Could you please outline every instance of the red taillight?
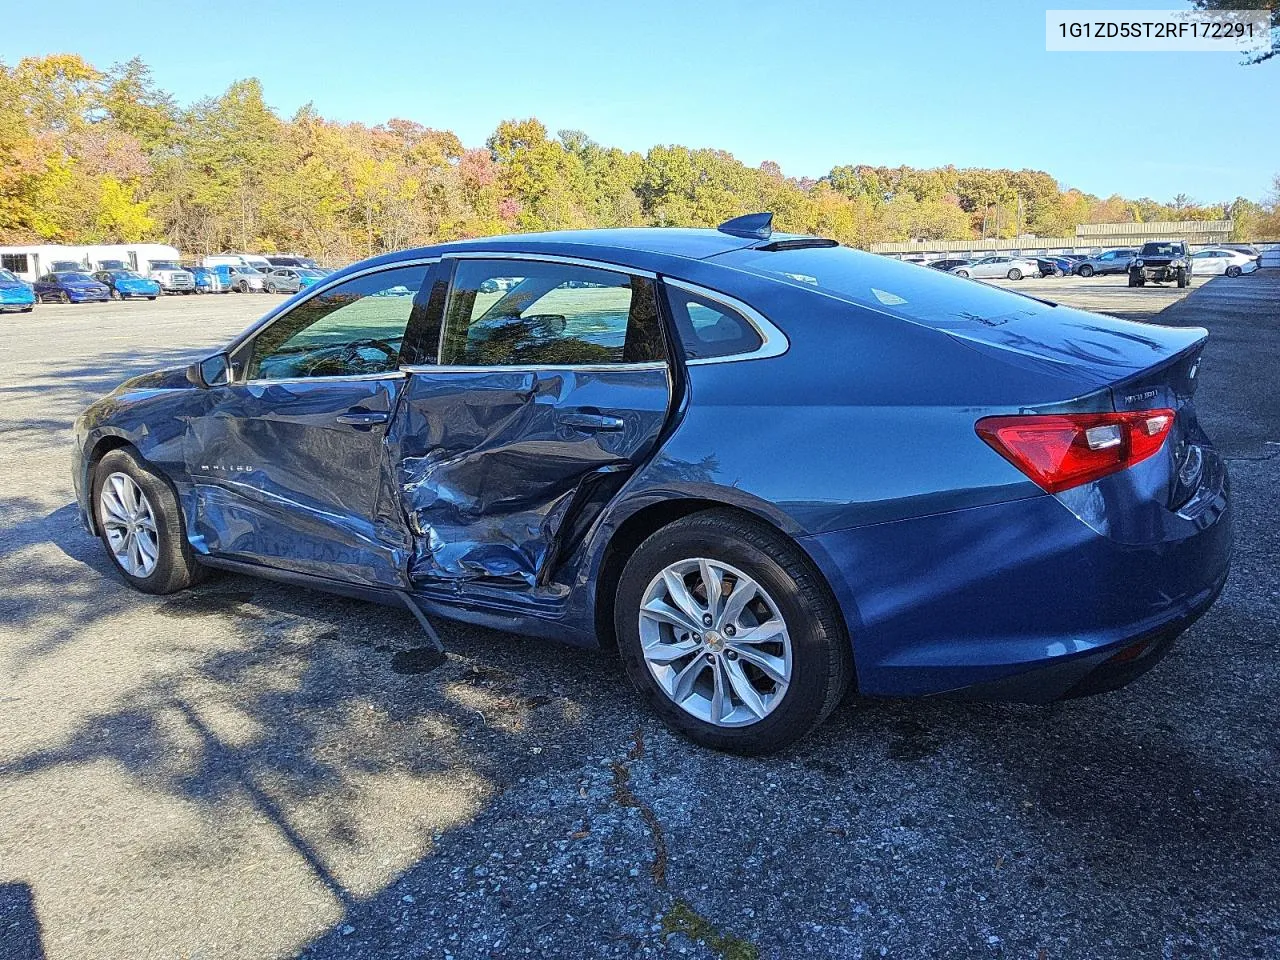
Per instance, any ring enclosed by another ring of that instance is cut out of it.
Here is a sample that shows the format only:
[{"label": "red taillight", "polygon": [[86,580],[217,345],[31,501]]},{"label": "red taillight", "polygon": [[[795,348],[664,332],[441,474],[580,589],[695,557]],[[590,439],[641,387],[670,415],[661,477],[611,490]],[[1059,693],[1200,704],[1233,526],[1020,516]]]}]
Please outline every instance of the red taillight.
[{"label": "red taillight", "polygon": [[1126,468],[1150,457],[1160,449],[1172,426],[1175,413],[1170,409],[1108,413],[1024,415],[989,417],[978,421],[975,428],[980,437],[1045,490],[1052,493],[1085,483]]}]

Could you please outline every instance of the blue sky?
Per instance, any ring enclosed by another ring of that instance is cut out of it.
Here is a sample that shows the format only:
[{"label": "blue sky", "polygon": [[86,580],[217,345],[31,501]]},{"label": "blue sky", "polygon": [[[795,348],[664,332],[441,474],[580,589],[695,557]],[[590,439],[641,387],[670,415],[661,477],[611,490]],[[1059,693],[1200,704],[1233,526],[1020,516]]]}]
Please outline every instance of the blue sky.
[{"label": "blue sky", "polygon": [[[749,165],[775,159],[788,175],[820,176],[840,163],[981,166],[1043,169],[1088,192],[1169,199],[1182,192],[1201,202],[1265,196],[1280,165],[1280,59],[1248,68],[1232,53],[1047,53],[1044,10],[1072,4],[993,0],[979,3],[710,0],[468,2],[315,0],[207,7],[143,0],[120,4],[59,0],[55,28],[11,29],[22,18],[10,13],[0,40],[0,59],[11,64],[24,55],[75,51],[101,67],[139,55],[151,65],[159,83],[185,102],[223,91],[231,81],[254,75],[263,81],[268,101],[285,116],[311,100],[325,117],[375,123],[397,116],[455,131],[467,145],[481,145],[500,119],[535,115],[551,129],[580,128],[602,143],[641,151],[658,142],[728,149]],[[1167,115],[1124,106],[1137,94],[1154,94],[1179,107]],[[1123,8],[1180,5],[1124,0]]]}]

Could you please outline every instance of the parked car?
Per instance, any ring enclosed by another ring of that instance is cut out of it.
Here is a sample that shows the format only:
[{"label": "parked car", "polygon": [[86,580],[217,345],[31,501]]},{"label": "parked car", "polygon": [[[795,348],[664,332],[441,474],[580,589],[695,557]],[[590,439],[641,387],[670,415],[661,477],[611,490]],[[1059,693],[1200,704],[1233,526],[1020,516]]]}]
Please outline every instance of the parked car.
[{"label": "parked car", "polygon": [[33,287],[8,269],[0,269],[0,312],[31,312],[36,299]]},{"label": "parked car", "polygon": [[266,292],[266,275],[256,268],[243,265],[230,265],[222,264],[213,268],[218,275],[227,285],[229,289],[239,293],[259,293]]},{"label": "parked car", "polygon": [[[446,617],[589,645],[617,643],[623,668],[663,720],[706,746],[748,753],[779,749],[818,725],[853,684],[862,695],[955,695],[1039,701],[1111,690],[1147,670],[1215,599],[1226,578],[1232,545],[1227,468],[1195,417],[1193,397],[1206,330],[1137,323],[1067,308],[813,238],[771,234],[768,215],[749,216],[712,230],[622,229],[477,239],[381,256],[346,268],[273,310],[203,361],[130,379],[76,420],[73,475],[80,512],[121,577],[143,593],[166,594],[193,584],[205,566],[237,570],[409,607],[422,617]],[[480,294],[497,277],[518,280],[507,292]]]},{"label": "parked car", "polygon": [[1258,263],[1256,259],[1237,249],[1211,248],[1198,251],[1190,256],[1190,260],[1194,267],[1194,273],[1204,275],[1225,275],[1229,277],[1237,277],[1246,273],[1252,273],[1258,269]]},{"label": "parked car", "polygon": [[1137,249],[1125,248],[1109,250],[1098,255],[1084,258],[1075,265],[1074,274],[1086,278],[1096,275],[1122,273],[1127,272],[1130,263],[1137,253]]},{"label": "parked car", "polygon": [[195,282],[194,277],[190,271],[182,267],[177,261],[169,260],[157,260],[152,262],[147,276],[159,284],[163,293],[170,294],[191,294],[195,292]]},{"label": "parked car", "polygon": [[950,258],[948,259],[942,259],[930,262],[928,266],[941,271],[949,271],[956,267],[964,266],[974,262],[970,259],[966,258]]},{"label": "parked car", "polygon": [[94,279],[108,287],[112,299],[144,298],[155,301],[161,292],[160,284],[154,280],[143,277],[133,271],[125,269],[105,269],[92,274]]},{"label": "parked car", "polygon": [[1073,271],[1075,262],[1065,257],[1056,255],[1048,255],[1041,257],[1037,257],[1036,262],[1039,270],[1039,274],[1042,278],[1052,276],[1064,276],[1069,274]]},{"label": "parked car", "polygon": [[1146,242],[1131,262],[1128,271],[1129,287],[1142,287],[1148,282],[1159,282],[1176,281],[1178,288],[1186,288],[1194,266],[1188,244],[1180,239]]},{"label": "parked car", "polygon": [[273,267],[291,267],[298,268],[319,269],[318,263],[312,258],[294,255],[274,255],[265,257],[266,261]]},{"label": "parked car", "polygon": [[982,258],[967,264],[953,268],[949,271],[959,277],[980,279],[989,278],[1005,278],[1016,281],[1026,276],[1038,275],[1039,269],[1035,260],[1017,256],[1005,255],[996,255]]},{"label": "parked car", "polygon": [[108,287],[85,273],[77,271],[64,271],[55,273],[50,272],[37,279],[33,286],[35,295],[39,302],[51,301],[64,303],[98,301],[109,301],[111,292]]},{"label": "parked car", "polygon": [[1214,249],[1222,249],[1229,250],[1245,254],[1251,259],[1255,261],[1256,266],[1261,267],[1262,254],[1259,248],[1252,244],[1244,243],[1224,243],[1215,245]]},{"label": "parked car", "polygon": [[272,270],[266,275],[264,281],[266,292],[291,294],[310,287],[326,276],[322,271],[305,268],[283,267]]},{"label": "parked car", "polygon": [[216,270],[201,266],[190,266],[186,268],[193,276],[195,293],[200,294],[225,293],[230,292],[230,286],[219,275]]}]

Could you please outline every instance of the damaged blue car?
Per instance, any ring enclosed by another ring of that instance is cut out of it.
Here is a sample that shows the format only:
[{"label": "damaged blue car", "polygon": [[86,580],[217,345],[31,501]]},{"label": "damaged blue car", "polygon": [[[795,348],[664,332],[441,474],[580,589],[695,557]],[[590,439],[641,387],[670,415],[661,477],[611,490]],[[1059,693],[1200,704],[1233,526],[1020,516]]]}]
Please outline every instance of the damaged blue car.
[{"label": "damaged blue car", "polygon": [[672,727],[711,747],[749,753],[780,749],[821,723],[850,688],[865,696],[948,695],[1041,702],[1115,688],[1150,668],[1222,589],[1232,548],[1226,466],[1197,422],[1193,399],[1207,333],[1101,317],[810,237],[772,233],[769,215],[750,215],[711,229],[626,229],[487,238],[380,256],[332,274],[278,306],[220,351],[189,367],[132,378],[77,420],[74,477],[82,515],[125,580],[146,593],[167,593],[192,585],[206,568],[224,568],[408,607],[426,627],[438,616],[585,645],[612,645],[641,694]]}]

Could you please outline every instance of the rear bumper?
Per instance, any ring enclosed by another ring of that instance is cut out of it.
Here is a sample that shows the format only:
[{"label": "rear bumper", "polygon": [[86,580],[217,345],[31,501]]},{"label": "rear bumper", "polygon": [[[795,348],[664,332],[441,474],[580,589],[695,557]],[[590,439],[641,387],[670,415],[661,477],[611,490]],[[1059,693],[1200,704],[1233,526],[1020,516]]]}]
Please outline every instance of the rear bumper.
[{"label": "rear bumper", "polygon": [[882,696],[949,695],[989,699],[1041,702],[1108,689],[1126,682],[1156,663],[1171,642],[1212,604],[1226,580],[1233,544],[1226,488],[1215,514],[1176,524],[1176,534],[1152,543],[1124,543],[1096,531],[1050,495],[801,538],[801,542],[829,580],[846,618],[861,693]]}]

